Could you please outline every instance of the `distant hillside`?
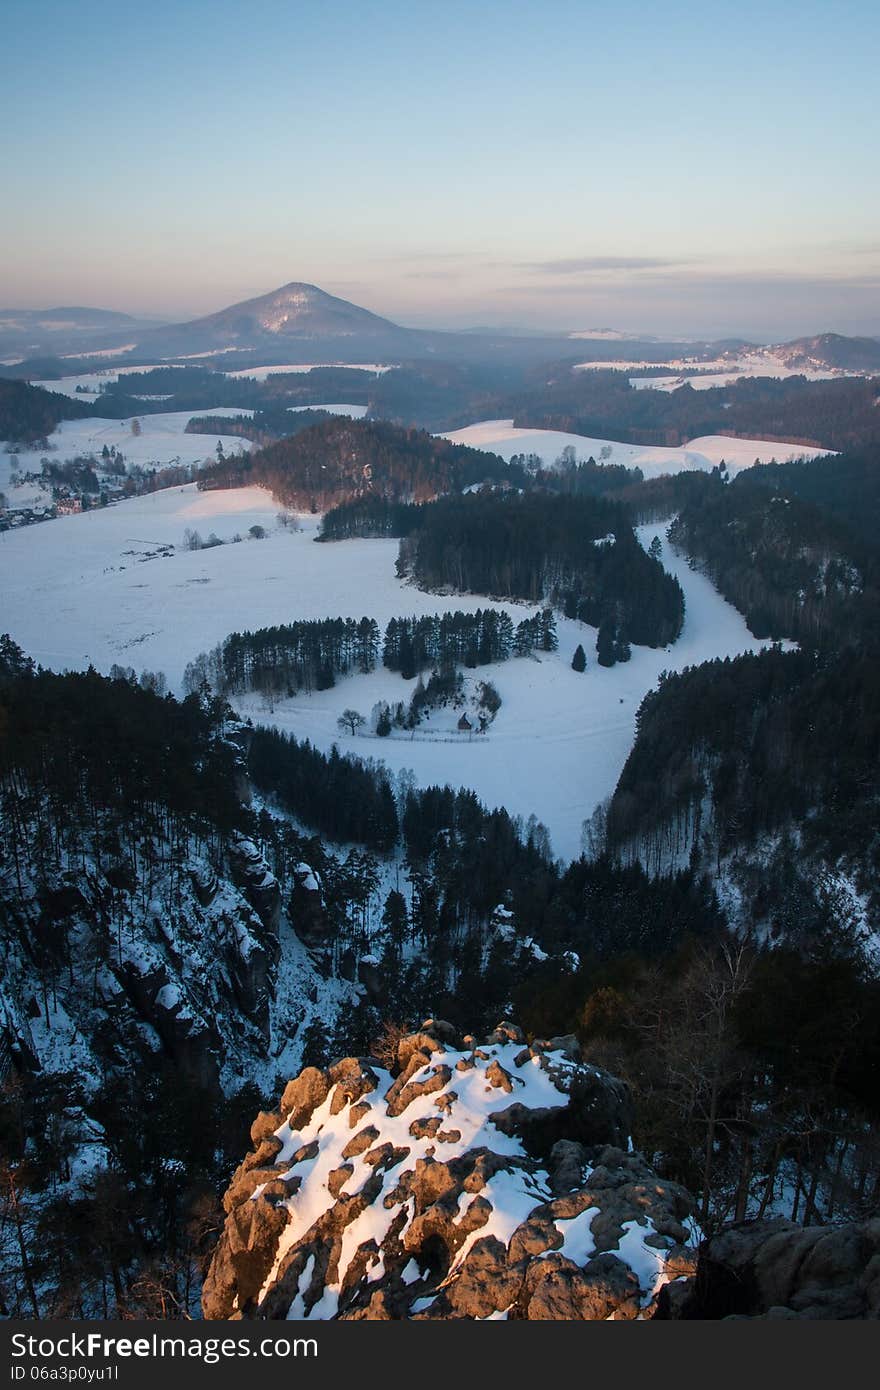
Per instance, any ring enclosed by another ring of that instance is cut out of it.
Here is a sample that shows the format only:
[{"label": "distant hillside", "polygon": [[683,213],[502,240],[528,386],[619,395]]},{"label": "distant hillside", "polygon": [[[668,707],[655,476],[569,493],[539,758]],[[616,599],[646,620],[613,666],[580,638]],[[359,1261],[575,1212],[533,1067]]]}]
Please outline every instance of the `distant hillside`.
[{"label": "distant hillside", "polygon": [[858,372],[880,372],[880,339],[867,337],[849,337],[834,333],[825,333],[812,337],[804,337],[776,346],[772,351],[791,368],[840,370]]},{"label": "distant hillside", "polygon": [[49,437],[61,420],[82,418],[92,413],[88,406],[62,395],[31,386],[21,381],[4,380],[0,377],[0,439],[13,442],[30,442]]},{"label": "distant hillside", "polygon": [[0,308],[0,356],[25,358],[46,354],[59,354],[128,346],[143,326],[143,321],[124,313],[108,310],[76,306],[62,306],[45,309]]},{"label": "distant hillside", "polygon": [[130,314],[114,311],[81,306],[68,307],[64,306],[42,310],[20,309],[0,309],[0,330],[10,327],[39,328],[48,330],[101,328],[133,325],[136,321]]},{"label": "distant hillside", "polygon": [[499,457],[440,439],[419,430],[402,428],[383,421],[351,420],[342,416],[336,417],[243,458],[225,461],[203,472],[200,486],[209,489],[257,484],[268,488],[282,505],[322,512],[339,503],[366,496],[398,501],[423,501],[493,478],[507,477],[510,469]]}]

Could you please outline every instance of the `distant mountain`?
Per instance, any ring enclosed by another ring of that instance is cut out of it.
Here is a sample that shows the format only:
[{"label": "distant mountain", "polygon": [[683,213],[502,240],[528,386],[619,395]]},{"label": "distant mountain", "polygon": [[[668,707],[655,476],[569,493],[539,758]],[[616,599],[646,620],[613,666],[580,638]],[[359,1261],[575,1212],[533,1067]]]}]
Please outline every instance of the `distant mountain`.
[{"label": "distant mountain", "polygon": [[416,331],[404,329],[373,313],[307,283],[291,282],[269,293],[236,304],[199,319],[152,330],[141,337],[141,347],[155,346],[165,355],[215,354],[225,350],[257,352],[280,361],[314,358],[318,342],[325,355],[355,361],[358,352],[365,350],[372,356],[380,349],[387,354],[411,348],[411,339],[417,341],[422,335]]},{"label": "distant mountain", "polygon": [[326,292],[311,284],[292,282],[269,293],[231,306],[206,317],[174,326],[173,331],[193,336],[206,335],[214,341],[223,340],[222,345],[251,346],[255,339],[267,337],[274,339],[293,337],[349,337],[356,334],[384,334],[406,332],[390,321]]},{"label": "distant mountain", "polygon": [[[260,365],[322,361],[343,362],[410,362],[428,359],[449,362],[537,364],[570,357],[575,351],[597,356],[619,349],[619,339],[601,340],[576,348],[566,334],[515,333],[508,327],[443,332],[404,327],[307,283],[293,281],[265,295],[239,303],[202,318],[148,331],[138,339],[138,353],[163,358],[224,355],[223,365],[248,366],[250,353]],[[638,343],[639,350],[662,358],[669,345]]]}]

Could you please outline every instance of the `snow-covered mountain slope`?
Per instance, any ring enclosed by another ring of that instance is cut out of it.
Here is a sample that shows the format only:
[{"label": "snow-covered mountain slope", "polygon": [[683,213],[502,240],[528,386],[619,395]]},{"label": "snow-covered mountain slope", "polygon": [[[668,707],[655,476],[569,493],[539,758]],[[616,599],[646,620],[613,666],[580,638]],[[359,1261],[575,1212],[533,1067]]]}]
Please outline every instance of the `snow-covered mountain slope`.
[{"label": "snow-covered mountain slope", "polygon": [[[542,458],[546,467],[553,467],[566,448],[573,448],[576,460],[585,461],[591,457],[597,462],[640,468],[646,477],[696,470],[710,471],[724,459],[731,475],[758,462],[786,462],[795,458],[816,457],[827,451],[800,445],[724,436],[705,436],[697,438],[680,447],[644,446],[556,431],[514,427],[512,418],[479,422],[443,436],[457,443],[495,453],[508,460],[513,456],[534,454]],[[664,378],[647,379],[651,384]]]},{"label": "snow-covered mountain slope", "polygon": [[348,357],[355,348],[355,358],[371,342],[392,353],[404,351],[410,335],[417,340],[418,336],[367,310],[305,282],[291,282],[266,294],[238,303],[201,318],[149,331],[141,339],[141,350],[163,356],[191,356],[231,349],[258,349],[275,355],[287,345],[307,350],[311,343],[311,361],[315,361],[315,342],[335,343],[337,353]]},{"label": "snow-covered mountain slope", "polygon": [[620,1082],[582,1060],[573,1036],[527,1045],[520,1030],[504,1022],[483,1042],[458,1038],[449,1026],[429,1019],[420,1032],[398,1038],[383,1066],[372,1059],[347,1058],[323,1070],[308,1068],[285,1088],[278,1113],[261,1113],[250,1131],[256,1147],[236,1172],[223,1203],[229,1215],[202,1295],[205,1317],[421,1319],[629,1319],[648,1316],[664,1283],[693,1271],[693,1199],[674,1183],[661,1182],[631,1149],[628,1095]]}]

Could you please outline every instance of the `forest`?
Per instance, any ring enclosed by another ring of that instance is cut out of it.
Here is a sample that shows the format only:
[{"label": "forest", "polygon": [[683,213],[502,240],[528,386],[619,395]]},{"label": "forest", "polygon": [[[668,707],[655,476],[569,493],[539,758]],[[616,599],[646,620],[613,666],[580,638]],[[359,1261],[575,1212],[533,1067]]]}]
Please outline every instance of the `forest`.
[{"label": "forest", "polygon": [[7,380],[0,377],[0,440],[31,445],[47,439],[62,420],[82,418],[92,413],[87,406],[60,394],[31,386],[23,381]]},{"label": "forest", "polygon": [[509,471],[501,458],[433,437],[421,430],[406,429],[381,421],[353,421],[343,417],[335,417],[242,458],[219,462],[203,470],[199,485],[206,490],[255,484],[266,487],[285,506],[318,512],[363,495],[382,497],[390,501],[419,502],[493,478],[504,479]]},{"label": "forest", "polygon": [[431,590],[444,588],[553,604],[570,616],[597,627],[612,623],[620,640],[656,647],[674,642],[682,627],[685,600],[678,582],[638,544],[623,508],[603,498],[564,498],[536,492],[524,496],[494,493],[442,498],[421,509],[418,527],[401,540],[397,574],[410,576],[422,587]]},{"label": "forest", "polygon": [[875,551],[880,540],[877,521],[880,516],[880,472],[877,447],[848,448],[830,460],[824,457],[781,464],[773,463],[747,470],[737,476],[737,487],[769,491],[819,507],[831,517],[844,524],[861,545]]},{"label": "forest", "polygon": [[653,868],[709,850],[716,864],[723,856],[795,830],[803,851],[833,862],[847,853],[873,863],[877,788],[866,774],[880,756],[880,672],[875,651],[819,654],[775,649],[707,663],[661,679],[658,689],[647,694],[637,714],[637,736],[608,811],[608,847],[620,852],[634,844]]},{"label": "forest", "polygon": [[632,388],[628,373],[613,371],[559,371],[552,379],[524,388],[497,402],[489,418],[513,416],[516,426],[558,430],[644,445],[678,446],[700,436],[720,434],[792,442],[838,450],[880,443],[880,422],[876,408],[880,378],[842,378],[809,382],[806,378],[743,378],[726,386],[697,390],[686,384],[673,392]]},{"label": "forest", "polygon": [[767,487],[747,474],[726,485],[692,487],[668,531],[670,540],[708,573],[722,594],[742,612],[755,636],[796,639],[810,645],[841,645],[872,632],[880,635],[880,594],[876,554],[829,510],[784,491]]},{"label": "forest", "polygon": [[[250,440],[261,447],[333,418],[327,411],[306,409],[292,411],[282,406],[254,409],[253,415],[226,416],[210,415],[193,417],[187,423],[185,432],[219,436],[234,436]],[[217,458],[223,457],[221,448]]]},{"label": "forest", "polygon": [[190,691],[199,691],[204,685],[224,696],[253,690],[283,698],[303,690],[307,693],[332,687],[337,676],[356,670],[364,674],[374,669],[379,655],[380,640],[377,622],[365,616],[359,620],[338,618],[299,621],[281,626],[231,634],[211,653],[199,655],[186,669],[183,686]]}]

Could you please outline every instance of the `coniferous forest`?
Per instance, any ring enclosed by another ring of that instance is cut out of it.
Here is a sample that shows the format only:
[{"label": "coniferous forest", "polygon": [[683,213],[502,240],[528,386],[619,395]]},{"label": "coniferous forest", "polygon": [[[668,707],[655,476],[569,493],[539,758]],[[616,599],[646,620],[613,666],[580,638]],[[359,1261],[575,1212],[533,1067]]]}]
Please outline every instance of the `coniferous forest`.
[{"label": "coniferous forest", "polygon": [[614,503],[598,498],[563,498],[537,493],[524,496],[492,494],[440,499],[421,510],[418,526],[401,541],[398,574],[410,576],[428,590],[447,588],[535,602],[548,600],[571,616],[598,627],[611,622],[625,640],[649,646],[666,646],[679,635],[685,611],[680,585],[637,543],[625,512]]}]

